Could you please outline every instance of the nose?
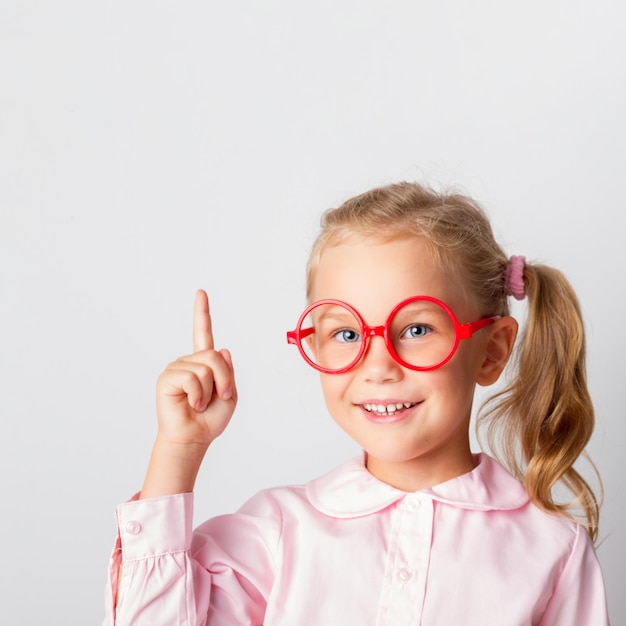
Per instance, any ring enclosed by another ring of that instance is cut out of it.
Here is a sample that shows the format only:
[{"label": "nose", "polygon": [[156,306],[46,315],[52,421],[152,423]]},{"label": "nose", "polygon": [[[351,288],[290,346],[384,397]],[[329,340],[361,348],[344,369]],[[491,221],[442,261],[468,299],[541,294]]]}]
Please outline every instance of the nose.
[{"label": "nose", "polygon": [[360,364],[360,369],[366,380],[377,383],[388,382],[392,382],[398,380],[402,377],[402,367],[393,357],[390,353],[383,337],[382,333],[370,331],[368,335],[368,343]]}]

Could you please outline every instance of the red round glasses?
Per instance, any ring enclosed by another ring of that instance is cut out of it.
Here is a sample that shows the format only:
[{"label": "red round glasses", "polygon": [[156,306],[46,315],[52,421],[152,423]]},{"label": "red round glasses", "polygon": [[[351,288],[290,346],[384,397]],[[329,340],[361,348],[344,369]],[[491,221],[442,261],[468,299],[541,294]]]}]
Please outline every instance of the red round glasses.
[{"label": "red round glasses", "polygon": [[390,354],[399,364],[412,370],[425,371],[432,370],[442,366],[450,360],[456,351],[461,340],[469,338],[476,332],[496,321],[500,316],[492,316],[464,324],[460,323],[448,305],[438,299],[428,296],[415,296],[404,300],[394,307],[383,326],[368,326],[358,312],[350,305],[339,300],[327,299],[314,302],[306,308],[300,317],[295,329],[287,332],[287,342],[296,345],[306,362],[320,372],[334,374],[344,373],[356,366],[366,352],[369,339],[375,336],[382,337]]}]

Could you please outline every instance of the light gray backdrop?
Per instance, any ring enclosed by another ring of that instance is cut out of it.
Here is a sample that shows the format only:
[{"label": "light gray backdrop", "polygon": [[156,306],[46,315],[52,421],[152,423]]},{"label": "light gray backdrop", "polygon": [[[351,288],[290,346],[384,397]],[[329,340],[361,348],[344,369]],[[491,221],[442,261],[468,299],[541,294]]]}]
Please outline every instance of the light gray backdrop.
[{"label": "light gray backdrop", "polygon": [[600,556],[606,576],[613,624],[626,624],[624,503],[624,260],[623,221],[626,130],[624,4],[608,0],[501,2],[362,0],[201,2],[0,0],[0,457],[3,500],[0,623],[13,625],[101,623],[106,566],[114,533],[113,507],[140,487],[155,431],[154,384],[166,363],[190,350],[192,306],[195,288],[206,287],[212,300],[216,339],[234,353],[241,399],[231,427],[211,451],[198,483],[197,521],[234,508],[261,487],[310,479],[356,452],[326,414],[316,378],[284,339],[304,304],[304,263],[322,210],[372,186],[406,178],[459,187],[483,202],[507,251],[550,263],[567,273],[581,296],[589,337],[589,377],[599,421],[590,449],[604,476],[606,490]]}]

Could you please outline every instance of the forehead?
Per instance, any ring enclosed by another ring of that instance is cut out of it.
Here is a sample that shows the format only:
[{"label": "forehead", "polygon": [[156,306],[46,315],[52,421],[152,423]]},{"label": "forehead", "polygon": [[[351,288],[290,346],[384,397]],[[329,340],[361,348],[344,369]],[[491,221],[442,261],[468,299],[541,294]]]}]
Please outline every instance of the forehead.
[{"label": "forehead", "polygon": [[327,248],[322,252],[312,285],[312,300],[334,298],[347,302],[353,306],[367,319],[385,317],[400,300],[417,295],[429,295],[443,300],[461,317],[464,304],[456,279],[435,260],[432,251],[424,237],[413,237],[383,241],[360,238],[343,242]]}]

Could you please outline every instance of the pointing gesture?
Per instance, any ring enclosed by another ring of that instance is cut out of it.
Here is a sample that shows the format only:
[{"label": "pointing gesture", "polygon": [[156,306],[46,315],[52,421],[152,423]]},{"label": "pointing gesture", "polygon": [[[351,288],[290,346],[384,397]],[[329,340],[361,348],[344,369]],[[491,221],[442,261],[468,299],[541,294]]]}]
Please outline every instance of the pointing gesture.
[{"label": "pointing gesture", "polygon": [[193,321],[193,354],[180,358],[168,365],[159,378],[157,384],[157,404],[158,432],[140,498],[149,498],[192,491],[200,465],[211,442],[224,431],[235,409],[237,398],[231,355],[227,350],[215,350],[207,294],[201,290],[196,293]]},{"label": "pointing gesture", "polygon": [[180,445],[207,446],[224,431],[236,406],[236,392],[231,355],[226,349],[215,350],[207,293],[199,289],[196,295],[193,320],[193,354],[179,358],[168,366],[159,378],[157,386],[157,409],[160,438]]}]

